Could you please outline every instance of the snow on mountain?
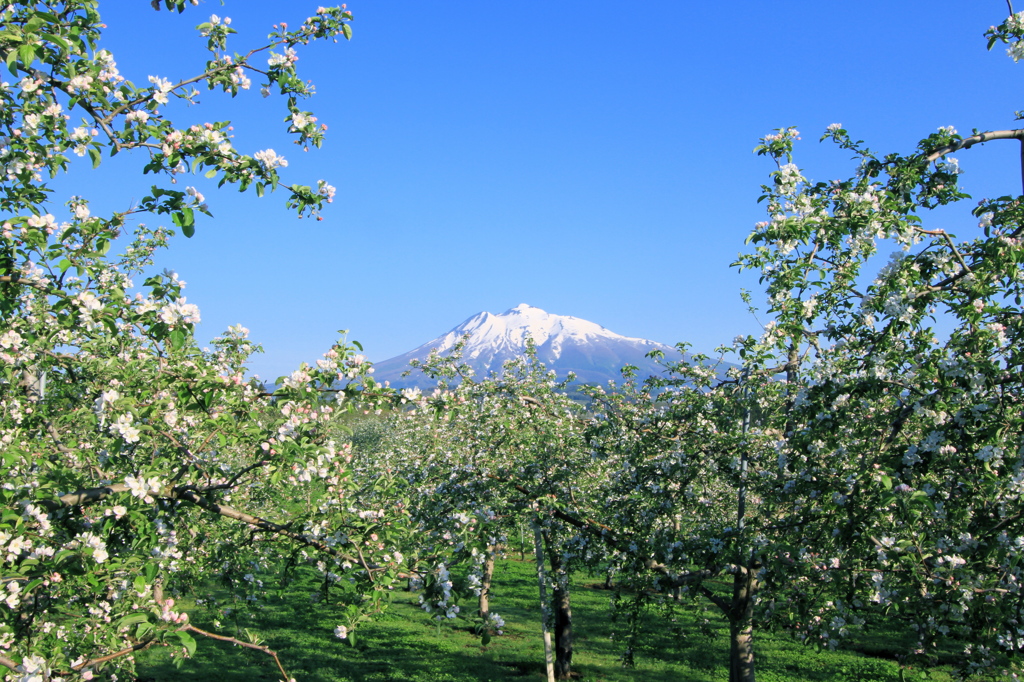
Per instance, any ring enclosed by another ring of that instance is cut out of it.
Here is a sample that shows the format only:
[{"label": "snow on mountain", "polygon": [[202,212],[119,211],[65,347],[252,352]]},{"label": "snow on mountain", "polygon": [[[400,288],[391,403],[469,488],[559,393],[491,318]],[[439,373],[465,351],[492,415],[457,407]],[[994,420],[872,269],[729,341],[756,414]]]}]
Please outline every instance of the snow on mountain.
[{"label": "snow on mountain", "polygon": [[379,381],[389,381],[395,387],[419,386],[425,388],[434,384],[418,370],[407,377],[401,376],[413,359],[424,360],[435,347],[443,355],[468,333],[469,337],[463,351],[463,359],[480,376],[499,371],[504,362],[519,356],[525,351],[527,338],[531,336],[536,346],[539,360],[562,377],[571,371],[576,373],[578,381],[589,383],[604,383],[612,379],[621,379],[620,368],[627,364],[638,366],[642,377],[660,372],[660,367],[644,355],[653,350],[662,350],[668,358],[679,358],[678,351],[669,346],[644,339],[619,335],[595,323],[575,317],[556,315],[526,304],[521,304],[499,315],[482,311],[444,334],[407,353],[375,364],[375,378]]}]

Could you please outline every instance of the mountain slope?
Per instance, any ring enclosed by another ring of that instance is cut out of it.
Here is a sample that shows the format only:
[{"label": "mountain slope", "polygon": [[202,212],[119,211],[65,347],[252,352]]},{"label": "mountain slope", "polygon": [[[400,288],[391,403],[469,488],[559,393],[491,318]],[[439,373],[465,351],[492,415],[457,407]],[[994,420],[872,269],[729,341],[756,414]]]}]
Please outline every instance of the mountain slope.
[{"label": "mountain slope", "polygon": [[562,378],[570,371],[576,373],[578,381],[586,383],[603,383],[613,379],[621,379],[620,369],[626,364],[638,366],[640,378],[661,373],[660,365],[644,356],[651,350],[662,350],[667,358],[679,359],[679,352],[670,346],[643,339],[622,336],[592,322],[569,316],[554,315],[522,303],[500,315],[482,312],[468,319],[448,332],[402,355],[375,364],[375,378],[400,388],[415,386],[426,388],[435,383],[417,370],[408,377],[401,376],[413,359],[424,360],[435,347],[442,354],[448,352],[465,335],[470,335],[463,351],[463,361],[474,369],[478,377],[500,370],[504,362],[519,356],[525,351],[527,338],[532,337],[537,349],[538,359]]}]

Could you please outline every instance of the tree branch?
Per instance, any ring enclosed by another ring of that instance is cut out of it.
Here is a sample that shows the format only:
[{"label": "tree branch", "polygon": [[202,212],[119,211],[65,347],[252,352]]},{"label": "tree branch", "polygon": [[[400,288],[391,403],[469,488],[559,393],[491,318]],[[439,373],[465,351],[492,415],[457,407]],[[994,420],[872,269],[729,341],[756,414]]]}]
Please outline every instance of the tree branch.
[{"label": "tree branch", "polygon": [[[154,491],[156,497],[187,501],[207,511],[245,523],[255,528],[281,536],[344,560],[362,566],[367,570],[377,568],[353,556],[321,542],[311,539],[282,525],[209,500],[198,491],[188,486],[179,486],[170,489],[166,488],[158,492]],[[128,492],[130,488],[124,483],[84,489],[61,496],[55,500],[36,500],[36,504],[50,511],[55,511],[60,508],[90,504],[101,501],[111,495]]]},{"label": "tree branch", "polygon": [[212,639],[229,642],[235,645],[264,653],[269,655],[273,658],[279,669],[282,675],[284,680],[290,679],[280,661],[277,653],[266,646],[253,643],[245,642],[229,636],[220,635],[206,631],[187,623],[181,630],[190,631]]},{"label": "tree branch", "polygon": [[24,278],[20,276],[0,276],[0,283],[4,283],[17,284],[29,286],[44,292],[49,295],[67,295],[58,289],[54,289],[34,280]]},{"label": "tree branch", "polygon": [[152,638],[147,640],[137,643],[132,646],[111,654],[93,659],[88,660],[76,666],[72,666],[72,670],[79,671],[95,666],[122,656],[144,650],[156,642],[156,638]]},{"label": "tree branch", "polygon": [[930,163],[935,161],[943,156],[960,150],[969,148],[977,144],[1000,139],[1011,139],[1024,140],[1024,129],[1016,129],[1012,130],[1006,130],[990,131],[974,135],[944,146],[934,150],[925,157],[925,160]]}]

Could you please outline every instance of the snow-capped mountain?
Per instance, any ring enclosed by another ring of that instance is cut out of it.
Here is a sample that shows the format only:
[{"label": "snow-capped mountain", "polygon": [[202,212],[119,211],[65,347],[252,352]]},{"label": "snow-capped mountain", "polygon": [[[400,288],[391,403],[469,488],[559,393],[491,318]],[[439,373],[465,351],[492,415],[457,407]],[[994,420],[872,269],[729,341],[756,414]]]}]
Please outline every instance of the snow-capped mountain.
[{"label": "snow-capped mountain", "polygon": [[652,350],[662,350],[669,359],[679,359],[679,352],[670,346],[643,339],[619,335],[595,323],[575,317],[556,315],[526,304],[521,304],[499,315],[482,311],[446,333],[402,355],[375,364],[375,378],[379,381],[389,381],[394,387],[430,387],[435,383],[418,370],[405,377],[401,376],[413,359],[424,360],[435,347],[443,355],[468,333],[469,337],[463,351],[463,361],[474,369],[479,378],[500,370],[504,362],[519,356],[525,351],[527,337],[532,338],[536,346],[538,359],[561,378],[569,372],[575,372],[578,381],[586,383],[604,383],[612,379],[621,380],[620,369],[626,364],[637,366],[641,378],[661,372],[660,365],[644,356]]}]

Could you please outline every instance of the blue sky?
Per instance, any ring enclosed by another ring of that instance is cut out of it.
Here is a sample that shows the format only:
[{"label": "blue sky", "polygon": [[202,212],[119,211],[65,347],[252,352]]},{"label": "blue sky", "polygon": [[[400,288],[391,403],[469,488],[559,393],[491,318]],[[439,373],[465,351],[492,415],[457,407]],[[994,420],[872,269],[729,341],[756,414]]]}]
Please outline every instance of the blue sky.
[{"label": "blue sky", "polygon": [[[983,32],[1005,17],[1006,3],[996,0],[880,0],[846,4],[804,0],[722,4],[664,0],[627,3],[565,0],[524,5],[473,0],[427,3],[405,0],[352,0],[354,40],[300,50],[299,72],[316,83],[318,94],[307,104],[329,128],[325,148],[304,154],[285,135],[283,103],[251,91],[234,100],[204,92],[201,107],[176,110],[183,124],[232,119],[238,148],[249,153],[270,147],[290,160],[284,179],[309,185],[324,177],[339,190],[323,221],[298,220],[284,208],[284,196],[218,191],[200,177],[183,180],[203,190],[216,218],[200,220],[194,239],[177,238],[160,260],[188,282],[187,297],[203,310],[199,338],[207,340],[231,324],[243,323],[266,348],[252,369],[271,378],[318,358],[342,328],[363,344],[370,359],[381,360],[410,350],[482,310],[499,313],[522,302],[600,323],[613,331],[667,343],[686,341],[703,352],[759,327],[738,296],[747,287],[761,303],[756,277],[730,268],[753,224],[765,216],[757,198],[772,166],[751,152],[763,133],[793,125],[804,133],[796,161],[813,180],[846,177],[851,170],[845,154],[816,140],[827,125],[837,121],[878,152],[906,152],[938,126],[953,125],[961,132],[1012,127],[1021,70],[998,48],[986,53]],[[180,16],[150,10],[148,2],[104,2],[105,47],[113,52],[123,75],[139,84],[152,74],[177,80],[197,73],[208,53],[193,27],[213,13],[231,18],[239,33],[228,46],[239,51],[257,44],[274,22],[300,23],[316,4],[229,0],[203,3]],[[97,174],[76,167],[60,189],[91,198],[96,209],[120,209],[146,193],[147,181],[133,171],[143,160],[116,158]],[[1018,146],[1005,141],[959,153],[965,187],[976,198],[1019,192]],[[931,223],[967,237],[975,224],[962,213],[946,212]]]}]

